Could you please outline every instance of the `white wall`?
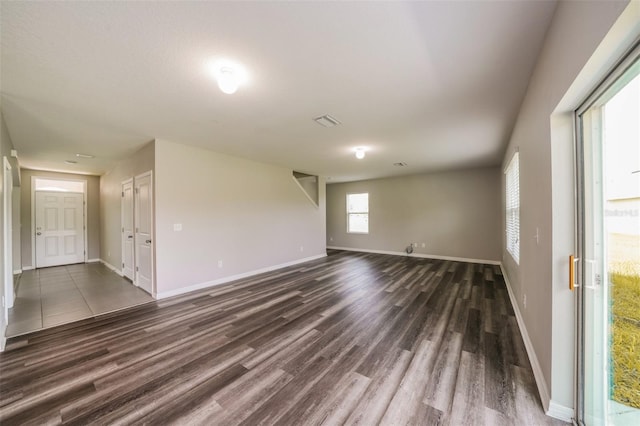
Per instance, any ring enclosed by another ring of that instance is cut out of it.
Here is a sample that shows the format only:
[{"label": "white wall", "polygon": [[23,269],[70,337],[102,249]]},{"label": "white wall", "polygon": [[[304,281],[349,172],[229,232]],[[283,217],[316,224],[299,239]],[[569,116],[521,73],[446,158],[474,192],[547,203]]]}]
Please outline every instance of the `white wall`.
[{"label": "white wall", "polygon": [[[573,132],[570,112],[606,72],[606,67],[591,68],[580,89],[573,87],[583,69],[626,6],[626,1],[599,2],[585,1],[561,1],[558,6],[532,77],[504,158],[505,167],[516,148],[520,150],[520,182],[521,212],[520,265],[516,264],[506,250],[503,239],[503,262],[535,353],[534,372],[538,367],[537,378],[545,407],[558,407],[574,407],[574,296],[567,288],[567,258],[573,251],[574,228],[573,221]],[[562,111],[557,110],[561,100],[565,103]],[[571,100],[562,99],[572,92]],[[522,303],[526,294],[527,306]]]},{"label": "white wall", "polygon": [[122,181],[151,170],[155,169],[154,142],[150,142],[135,153],[121,161],[107,173],[100,177],[100,253],[101,260],[121,271],[122,256],[121,251],[121,201]]},{"label": "white wall", "polygon": [[[314,206],[294,180],[290,169],[255,162],[166,141],[156,140],[155,150],[156,262],[156,288],[160,297],[210,282],[311,257],[325,255],[325,180],[320,178],[320,207]],[[182,224],[182,231],[174,231],[173,224]],[[222,261],[222,268],[218,267],[218,261]]]},{"label": "white wall", "polygon": [[[419,244],[414,250],[414,254],[455,257],[479,260],[499,261],[501,252],[500,189],[501,173],[499,167],[414,175],[327,185],[327,245],[346,248],[401,252],[413,241]],[[346,222],[346,193],[369,192],[369,234],[348,234]]]}]

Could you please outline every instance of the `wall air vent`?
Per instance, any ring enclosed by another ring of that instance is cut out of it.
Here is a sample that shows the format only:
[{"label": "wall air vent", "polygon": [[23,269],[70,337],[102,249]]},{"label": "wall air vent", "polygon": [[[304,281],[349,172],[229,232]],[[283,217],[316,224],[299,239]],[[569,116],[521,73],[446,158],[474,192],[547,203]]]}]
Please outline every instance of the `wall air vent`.
[{"label": "wall air vent", "polygon": [[320,125],[324,127],[334,127],[340,124],[342,124],[337,119],[327,114],[319,117],[314,118],[314,121]]},{"label": "wall air vent", "polygon": [[403,167],[407,166],[407,163],[403,162],[395,162],[397,163],[393,163],[393,165],[399,167]]}]

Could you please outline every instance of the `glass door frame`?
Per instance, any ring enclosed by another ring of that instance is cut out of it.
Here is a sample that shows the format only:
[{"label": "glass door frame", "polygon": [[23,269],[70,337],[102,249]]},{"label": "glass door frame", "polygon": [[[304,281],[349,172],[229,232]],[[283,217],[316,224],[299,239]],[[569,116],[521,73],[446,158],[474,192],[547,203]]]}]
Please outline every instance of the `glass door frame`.
[{"label": "glass door frame", "polygon": [[[640,58],[640,40],[636,40],[612,70],[586,99],[574,113],[574,127],[576,136],[574,153],[576,181],[575,189],[576,211],[575,221],[576,225],[576,265],[570,265],[571,270],[577,265],[575,270],[576,296],[576,381],[575,414],[577,424],[581,426],[586,425],[585,395],[587,383],[585,379],[587,366],[585,360],[586,331],[585,326],[587,320],[586,303],[586,292],[592,290],[594,285],[587,274],[587,270],[594,267],[587,258],[587,240],[585,227],[590,220],[585,198],[585,191],[590,185],[587,181],[585,162],[590,159],[590,153],[585,153],[585,135],[583,129],[583,116],[596,105],[605,103],[604,98],[619,86],[624,86],[625,82],[622,77]],[[605,402],[603,415],[605,423],[607,422],[607,405]],[[603,279],[607,279],[602,269],[600,273]]]}]

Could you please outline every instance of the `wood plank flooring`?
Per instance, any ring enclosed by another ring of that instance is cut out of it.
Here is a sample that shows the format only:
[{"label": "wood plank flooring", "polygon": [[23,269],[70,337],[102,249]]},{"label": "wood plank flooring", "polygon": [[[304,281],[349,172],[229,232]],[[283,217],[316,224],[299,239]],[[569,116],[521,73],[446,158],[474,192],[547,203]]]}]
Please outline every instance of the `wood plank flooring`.
[{"label": "wood plank flooring", "polygon": [[316,425],[360,424],[365,425],[532,425],[563,424],[544,415],[530,366],[500,270],[497,266],[330,250],[329,257],[198,292],[11,339],[6,352],[0,355],[0,424],[43,424]]}]

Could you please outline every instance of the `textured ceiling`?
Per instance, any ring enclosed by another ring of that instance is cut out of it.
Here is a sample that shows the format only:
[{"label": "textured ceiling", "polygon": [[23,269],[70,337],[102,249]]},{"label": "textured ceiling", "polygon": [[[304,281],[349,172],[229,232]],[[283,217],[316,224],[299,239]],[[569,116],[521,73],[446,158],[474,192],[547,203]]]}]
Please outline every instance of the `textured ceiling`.
[{"label": "textured ceiling", "polygon": [[[545,34],[555,9],[555,1],[373,2],[1,2],[1,79],[2,113],[23,167],[102,174],[116,162],[155,138],[191,145],[330,177],[333,182],[448,169],[499,165]],[[232,96],[221,93],[207,70],[207,63],[218,58],[230,58],[244,64],[250,75],[249,83]],[[343,123],[339,127],[323,128],[311,119],[329,113]],[[369,149],[365,160],[355,160],[352,149],[363,144]],[[94,159],[72,159],[79,152],[95,155]],[[77,165],[64,165],[64,159],[79,160]],[[408,167],[393,167],[394,162],[407,162]]]}]

